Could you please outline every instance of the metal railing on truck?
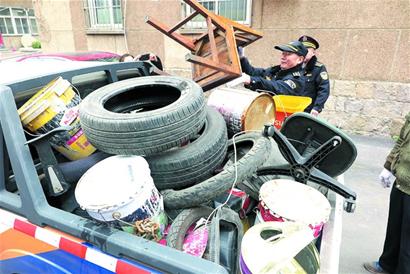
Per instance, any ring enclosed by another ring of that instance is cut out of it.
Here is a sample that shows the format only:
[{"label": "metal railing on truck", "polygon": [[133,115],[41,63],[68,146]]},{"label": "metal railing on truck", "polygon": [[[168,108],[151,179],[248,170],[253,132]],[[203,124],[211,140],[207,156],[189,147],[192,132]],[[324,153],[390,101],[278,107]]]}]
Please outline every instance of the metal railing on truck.
[{"label": "metal railing on truck", "polygon": [[[113,228],[95,221],[86,219],[54,207],[50,206],[41,185],[18,113],[16,103],[27,98],[44,85],[59,76],[72,82],[74,77],[88,74],[97,75],[99,71],[111,83],[122,79],[129,78],[124,71],[131,70],[139,71],[139,76],[148,75],[142,63],[129,62],[131,63],[119,63],[61,72],[10,84],[6,86],[0,86],[0,165],[0,208],[7,210],[27,218],[31,223],[41,226],[49,226],[79,238],[90,243],[101,250],[115,256],[122,257],[146,265],[164,272],[177,273],[227,273],[225,268],[209,261],[186,254],[179,251]],[[11,164],[11,168],[17,186],[18,192],[7,191],[6,184],[8,177],[8,160]],[[88,81],[92,85],[92,79],[83,79],[83,84]]]}]

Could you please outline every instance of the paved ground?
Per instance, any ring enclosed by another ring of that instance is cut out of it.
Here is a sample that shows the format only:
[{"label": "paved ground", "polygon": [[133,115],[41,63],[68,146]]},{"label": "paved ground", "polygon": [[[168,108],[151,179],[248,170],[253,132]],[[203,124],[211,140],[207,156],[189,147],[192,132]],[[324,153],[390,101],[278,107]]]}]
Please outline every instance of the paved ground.
[{"label": "paved ground", "polygon": [[352,136],[358,151],[358,156],[355,162],[349,170],[345,174],[345,184],[355,190],[358,198],[356,210],[353,214],[344,212],[343,219],[343,226],[341,250],[339,270],[341,274],[356,274],[367,273],[362,266],[363,262],[378,259],[382,250],[386,226],[388,209],[388,204],[390,189],[385,189],[379,184],[378,175],[382,169],[385,158],[394,144],[390,138]]}]

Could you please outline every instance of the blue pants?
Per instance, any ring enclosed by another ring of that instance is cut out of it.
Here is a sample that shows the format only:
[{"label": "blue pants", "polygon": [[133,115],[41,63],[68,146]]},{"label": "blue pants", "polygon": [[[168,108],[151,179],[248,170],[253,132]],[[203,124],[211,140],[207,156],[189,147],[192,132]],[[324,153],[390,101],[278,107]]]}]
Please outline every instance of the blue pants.
[{"label": "blue pants", "polygon": [[410,196],[397,189],[395,186],[397,182],[397,180],[392,188],[390,196],[390,202],[388,220],[386,235],[383,252],[379,260],[381,267],[386,271],[393,274],[410,274]]}]

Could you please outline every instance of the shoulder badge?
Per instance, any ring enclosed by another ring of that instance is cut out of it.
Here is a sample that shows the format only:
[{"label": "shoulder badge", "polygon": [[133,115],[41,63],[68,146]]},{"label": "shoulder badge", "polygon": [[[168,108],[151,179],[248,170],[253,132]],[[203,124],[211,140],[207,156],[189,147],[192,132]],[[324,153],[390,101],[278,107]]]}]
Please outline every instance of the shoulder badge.
[{"label": "shoulder badge", "polygon": [[321,78],[324,80],[328,80],[328,75],[326,71],[322,71],[320,74]]},{"label": "shoulder badge", "polygon": [[296,77],[300,77],[301,75],[299,71],[295,71],[297,72],[293,72],[292,75]]},{"label": "shoulder badge", "polygon": [[293,89],[295,89],[297,86],[295,82],[291,80],[285,80],[284,82]]}]

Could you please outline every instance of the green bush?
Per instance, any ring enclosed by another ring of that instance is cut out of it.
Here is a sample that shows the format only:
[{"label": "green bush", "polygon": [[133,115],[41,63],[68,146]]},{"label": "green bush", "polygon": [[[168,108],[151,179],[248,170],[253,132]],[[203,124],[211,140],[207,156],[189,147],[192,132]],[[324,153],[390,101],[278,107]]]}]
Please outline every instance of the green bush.
[{"label": "green bush", "polygon": [[41,42],[38,40],[36,40],[32,42],[32,48],[36,49],[40,49],[41,47]]}]

